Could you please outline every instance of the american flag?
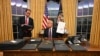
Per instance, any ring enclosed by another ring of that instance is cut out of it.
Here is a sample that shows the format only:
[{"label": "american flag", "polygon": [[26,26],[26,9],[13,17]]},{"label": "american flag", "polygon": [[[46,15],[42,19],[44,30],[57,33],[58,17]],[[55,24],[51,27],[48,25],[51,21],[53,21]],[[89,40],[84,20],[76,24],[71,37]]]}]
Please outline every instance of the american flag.
[{"label": "american flag", "polygon": [[45,9],[43,17],[42,29],[46,29],[47,27],[47,22],[49,18],[48,19],[48,14],[47,3],[45,6]]}]

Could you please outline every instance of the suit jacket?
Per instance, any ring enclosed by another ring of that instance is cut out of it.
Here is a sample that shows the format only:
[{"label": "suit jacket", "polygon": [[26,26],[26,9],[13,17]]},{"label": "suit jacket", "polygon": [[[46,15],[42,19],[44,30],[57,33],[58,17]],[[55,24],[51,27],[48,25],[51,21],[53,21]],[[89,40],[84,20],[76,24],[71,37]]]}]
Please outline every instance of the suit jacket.
[{"label": "suit jacket", "polygon": [[[52,28],[52,36],[53,38],[57,38],[58,37],[56,32],[56,28]],[[49,29],[48,28],[44,30],[44,37],[50,37],[48,35]]]},{"label": "suit jacket", "polygon": [[[20,25],[25,24],[25,16],[23,16],[19,18],[18,27],[19,25],[19,36],[20,38],[27,37],[31,37],[31,31],[33,30],[27,30],[29,29],[23,30],[23,27]],[[35,28],[34,27],[34,23],[33,19],[29,17],[29,24],[28,25],[32,26],[31,29]],[[25,31],[26,31],[26,32],[25,33]]]}]

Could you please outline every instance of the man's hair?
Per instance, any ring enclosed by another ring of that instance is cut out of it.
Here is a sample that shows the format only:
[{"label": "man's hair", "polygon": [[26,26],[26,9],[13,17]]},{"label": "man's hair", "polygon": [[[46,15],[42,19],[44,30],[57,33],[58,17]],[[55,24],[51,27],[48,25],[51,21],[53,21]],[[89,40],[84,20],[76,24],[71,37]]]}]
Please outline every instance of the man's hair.
[{"label": "man's hair", "polygon": [[[58,16],[62,14],[63,12],[59,12],[58,15]],[[64,15],[62,15],[62,16],[63,16]]]},{"label": "man's hair", "polygon": [[52,19],[48,19],[48,20],[53,21]]},{"label": "man's hair", "polygon": [[48,21],[53,23],[53,20],[49,19]]},{"label": "man's hair", "polygon": [[64,12],[59,12],[59,14],[63,13]]},{"label": "man's hair", "polygon": [[32,11],[30,9],[26,9],[25,12],[30,11]]}]

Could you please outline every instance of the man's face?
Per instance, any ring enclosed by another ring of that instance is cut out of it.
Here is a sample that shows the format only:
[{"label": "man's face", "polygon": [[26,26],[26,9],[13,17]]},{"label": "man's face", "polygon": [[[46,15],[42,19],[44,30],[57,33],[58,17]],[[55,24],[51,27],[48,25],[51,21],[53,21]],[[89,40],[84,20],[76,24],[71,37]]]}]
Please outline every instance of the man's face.
[{"label": "man's face", "polygon": [[49,20],[47,24],[47,27],[50,28],[53,26],[53,22]]},{"label": "man's face", "polygon": [[32,12],[28,10],[28,11],[25,12],[25,16],[29,17],[31,13]]}]

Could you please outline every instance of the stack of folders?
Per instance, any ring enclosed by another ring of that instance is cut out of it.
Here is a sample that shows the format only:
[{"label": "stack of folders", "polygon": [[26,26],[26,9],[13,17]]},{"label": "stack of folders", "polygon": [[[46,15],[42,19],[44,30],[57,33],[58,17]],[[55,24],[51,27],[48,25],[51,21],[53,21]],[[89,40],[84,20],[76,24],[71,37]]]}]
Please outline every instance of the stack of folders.
[{"label": "stack of folders", "polygon": [[37,46],[37,44],[27,44],[20,50],[36,50]]},{"label": "stack of folders", "polygon": [[54,40],[55,50],[56,51],[70,51],[69,47],[67,46],[63,40]]},{"label": "stack of folders", "polygon": [[1,43],[0,44],[0,50],[14,50],[22,48],[25,44],[25,40],[21,39],[15,39],[17,40],[5,41]]},{"label": "stack of folders", "polygon": [[43,41],[38,47],[38,50],[41,51],[52,51],[53,49],[53,41],[49,40],[47,40]]},{"label": "stack of folders", "polygon": [[84,47],[80,45],[69,45],[73,52],[74,51],[86,51],[88,50]]}]

